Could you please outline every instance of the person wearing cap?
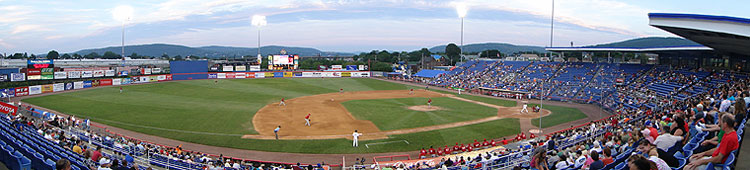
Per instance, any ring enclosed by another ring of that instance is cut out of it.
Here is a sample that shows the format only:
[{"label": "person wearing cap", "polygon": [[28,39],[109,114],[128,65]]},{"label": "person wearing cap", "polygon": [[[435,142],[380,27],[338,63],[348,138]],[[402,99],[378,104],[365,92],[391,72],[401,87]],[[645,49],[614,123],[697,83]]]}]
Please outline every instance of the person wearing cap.
[{"label": "person wearing cap", "polygon": [[714,148],[710,150],[693,154],[689,159],[689,163],[685,166],[685,170],[701,169],[705,169],[704,165],[710,162],[716,164],[724,163],[731,152],[737,150],[739,145],[738,137],[736,132],[733,127],[734,123],[733,117],[729,115],[725,115],[720,119],[722,120],[720,124],[722,129],[726,132],[723,136],[718,148]]},{"label": "person wearing cap", "polygon": [[100,165],[98,169],[96,170],[113,170],[110,168],[111,162],[106,158],[103,157],[99,159],[99,163]]}]

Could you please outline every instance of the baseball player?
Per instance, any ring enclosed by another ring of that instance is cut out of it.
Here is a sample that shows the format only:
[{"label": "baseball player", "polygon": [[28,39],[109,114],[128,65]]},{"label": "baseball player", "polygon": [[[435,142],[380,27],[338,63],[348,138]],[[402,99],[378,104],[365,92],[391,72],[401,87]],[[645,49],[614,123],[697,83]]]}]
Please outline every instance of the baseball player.
[{"label": "baseball player", "polygon": [[311,126],[310,122],[310,118],[311,114],[309,112],[308,114],[305,118],[306,123],[304,124],[307,126]]},{"label": "baseball player", "polygon": [[428,103],[427,101],[428,107],[428,108],[432,106],[431,105],[432,99],[430,98],[428,98]]},{"label": "baseball player", "polygon": [[119,87],[120,95],[123,91],[123,87]]},{"label": "baseball player", "polygon": [[215,84],[218,84],[218,80],[215,80]]},{"label": "baseball player", "polygon": [[525,102],[521,111],[521,113],[528,113],[527,106],[528,108],[528,104],[526,103]]},{"label": "baseball player", "polygon": [[412,95],[414,93],[414,89],[412,89],[414,88],[410,89],[409,95]]},{"label": "baseball player", "polygon": [[340,90],[340,93],[343,93],[344,92],[342,87]]},{"label": "baseball player", "polygon": [[286,106],[284,98],[282,97],[281,101],[280,102],[279,106],[283,106],[281,105]]},{"label": "baseball player", "polygon": [[355,130],[352,135],[353,135],[353,147],[358,147],[358,137],[362,135],[360,132],[359,134],[357,130]]},{"label": "baseball player", "polygon": [[278,140],[278,133],[280,129],[280,124],[278,127],[274,129],[274,132],[276,140]]}]

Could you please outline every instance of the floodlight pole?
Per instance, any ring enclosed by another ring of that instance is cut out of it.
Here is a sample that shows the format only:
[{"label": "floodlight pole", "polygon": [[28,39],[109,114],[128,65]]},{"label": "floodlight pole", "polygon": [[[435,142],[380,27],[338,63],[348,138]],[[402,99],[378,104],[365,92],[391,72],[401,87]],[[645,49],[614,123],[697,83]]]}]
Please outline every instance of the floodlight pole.
[{"label": "floodlight pole", "polygon": [[463,39],[464,35],[463,37],[464,23],[464,18],[462,15],[461,20],[461,39],[460,43],[461,43],[460,53],[459,57],[460,55],[460,61],[463,62]]},{"label": "floodlight pole", "polygon": [[123,56],[120,56],[124,59],[125,58],[124,51],[124,40],[125,36],[124,29],[124,25],[126,21],[122,21],[122,28],[121,26],[122,30],[121,49],[121,55]]},{"label": "floodlight pole", "polygon": [[257,48],[257,55],[261,55],[260,48],[260,37],[261,35],[260,26],[258,26],[258,36],[257,41],[258,41],[257,46],[258,50]]}]

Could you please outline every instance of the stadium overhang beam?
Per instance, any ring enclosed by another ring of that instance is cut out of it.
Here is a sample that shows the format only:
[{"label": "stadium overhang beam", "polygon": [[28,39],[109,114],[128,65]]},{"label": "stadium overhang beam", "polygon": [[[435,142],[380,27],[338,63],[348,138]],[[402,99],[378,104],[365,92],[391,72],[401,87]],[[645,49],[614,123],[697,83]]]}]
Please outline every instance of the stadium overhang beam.
[{"label": "stadium overhang beam", "polygon": [[647,47],[643,48],[625,47],[548,47],[544,50],[555,52],[615,52],[638,53],[655,53],[675,51],[712,51],[713,49],[709,47],[701,46],[675,46],[671,47]]},{"label": "stadium overhang beam", "polygon": [[693,14],[661,13],[649,13],[649,25],[656,27],[682,37],[714,49],[716,52],[735,55],[750,56],[750,19],[724,16],[705,15]]}]

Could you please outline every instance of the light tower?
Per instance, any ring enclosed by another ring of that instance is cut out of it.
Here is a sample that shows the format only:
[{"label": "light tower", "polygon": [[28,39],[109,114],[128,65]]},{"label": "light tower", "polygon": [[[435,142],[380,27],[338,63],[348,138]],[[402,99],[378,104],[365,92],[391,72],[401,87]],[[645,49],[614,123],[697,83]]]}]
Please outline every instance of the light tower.
[{"label": "light tower", "polygon": [[267,23],[266,16],[260,15],[253,15],[252,18],[251,24],[254,26],[258,27],[258,31],[257,48],[257,60],[259,64],[261,64],[262,58],[260,50],[260,28],[263,26],[267,25]]},{"label": "light tower", "polygon": [[114,19],[121,22],[122,23],[121,27],[122,29],[121,54],[124,60],[125,55],[124,52],[124,43],[125,35],[124,26],[127,21],[131,20],[133,13],[133,8],[129,6],[125,5],[123,6],[119,6],[115,8],[112,12],[113,16]]},{"label": "light tower", "polygon": [[460,61],[463,62],[463,25],[464,19],[467,14],[468,10],[468,8],[465,4],[461,3],[459,3],[458,5],[457,3],[456,10],[458,15],[461,19],[461,33],[460,38],[461,36],[460,45]]}]

